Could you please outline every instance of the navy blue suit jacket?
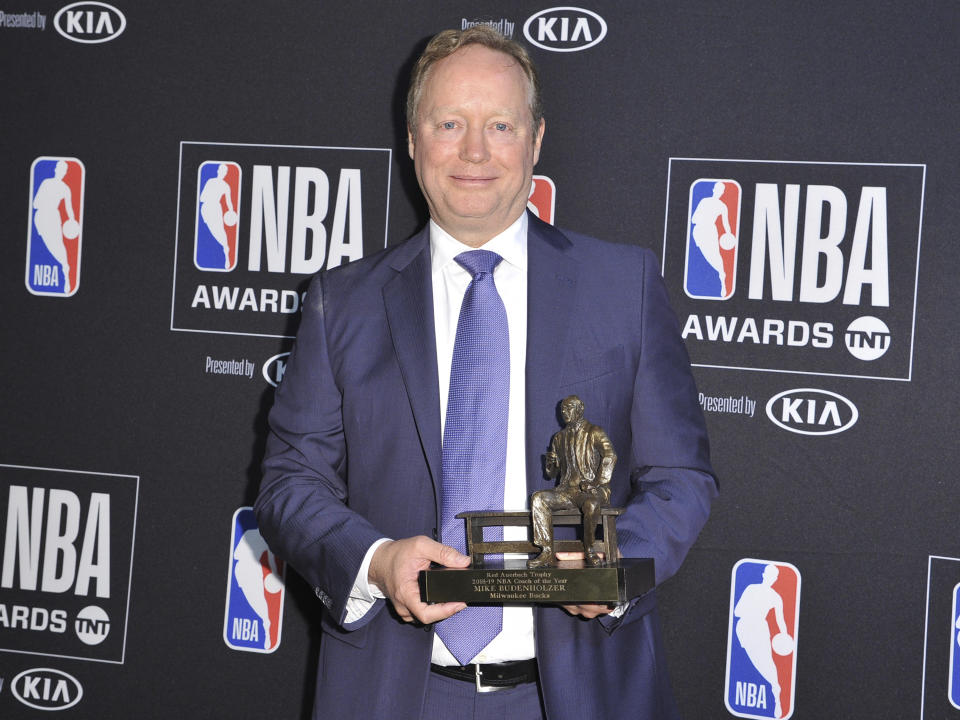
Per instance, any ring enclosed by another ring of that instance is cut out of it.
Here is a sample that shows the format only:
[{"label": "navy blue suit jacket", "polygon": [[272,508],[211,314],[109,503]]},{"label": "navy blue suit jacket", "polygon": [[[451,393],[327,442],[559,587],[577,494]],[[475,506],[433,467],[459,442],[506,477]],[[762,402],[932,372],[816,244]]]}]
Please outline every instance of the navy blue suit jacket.
[{"label": "navy blue suit jacket", "polygon": [[[259,529],[269,544],[314,586],[324,605],[315,717],[418,718],[429,670],[433,631],[400,621],[384,600],[348,629],[343,626],[347,598],[367,548],[380,537],[437,536],[441,448],[440,417],[428,231],[424,230],[403,244],[316,277],[309,288],[299,333],[272,411],[262,487],[256,505]],[[584,401],[587,420],[607,430],[619,457],[611,483],[611,505],[627,508],[616,524],[624,557],[654,557],[658,584],[675,573],[707,518],[715,490],[704,423],[686,352],[653,254],[637,247],[611,244],[554,228],[530,215],[528,237],[528,325],[526,383],[527,480],[529,493],[555,485],[544,475],[542,457],[560,424],[558,402],[574,393]],[[676,715],[664,664],[654,591],[634,600],[621,618],[581,619],[549,606],[535,608],[536,644],[546,711],[550,720],[614,717],[665,719]]]}]

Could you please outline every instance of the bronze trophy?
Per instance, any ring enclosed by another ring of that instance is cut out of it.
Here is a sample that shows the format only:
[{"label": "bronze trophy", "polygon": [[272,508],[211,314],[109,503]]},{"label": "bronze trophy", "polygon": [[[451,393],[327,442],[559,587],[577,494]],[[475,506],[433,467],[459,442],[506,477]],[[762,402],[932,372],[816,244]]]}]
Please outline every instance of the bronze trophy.
[{"label": "bronze trophy", "polygon": [[[555,489],[538,491],[531,496],[530,511],[476,511],[457,514],[466,524],[467,553],[472,557],[472,565],[467,569],[434,568],[420,572],[421,599],[426,602],[462,601],[470,603],[621,603],[654,587],[654,560],[619,558],[615,520],[625,509],[609,507],[610,482],[617,457],[606,431],[584,419],[584,404],[575,394],[561,400],[560,412],[565,426],[553,436],[545,460],[546,476],[559,478]],[[533,541],[483,541],[484,526],[531,526]],[[582,540],[555,539],[554,526],[583,525]],[[485,555],[504,553],[540,553],[530,560],[485,561]],[[559,560],[557,553],[577,552],[583,559]],[[599,524],[602,537],[596,537]]]}]

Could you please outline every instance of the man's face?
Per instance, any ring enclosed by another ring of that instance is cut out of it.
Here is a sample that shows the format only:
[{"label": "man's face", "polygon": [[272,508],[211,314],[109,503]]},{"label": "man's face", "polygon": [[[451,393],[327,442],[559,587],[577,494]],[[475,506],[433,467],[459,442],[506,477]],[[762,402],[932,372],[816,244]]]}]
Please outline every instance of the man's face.
[{"label": "man's face", "polygon": [[462,242],[477,247],[504,230],[519,217],[525,208],[531,185],[533,168],[538,159],[543,132],[543,122],[534,134],[529,104],[528,83],[519,65],[507,55],[479,45],[470,45],[433,64],[422,90],[418,108],[416,130],[408,135],[408,148],[432,217],[443,229]]}]

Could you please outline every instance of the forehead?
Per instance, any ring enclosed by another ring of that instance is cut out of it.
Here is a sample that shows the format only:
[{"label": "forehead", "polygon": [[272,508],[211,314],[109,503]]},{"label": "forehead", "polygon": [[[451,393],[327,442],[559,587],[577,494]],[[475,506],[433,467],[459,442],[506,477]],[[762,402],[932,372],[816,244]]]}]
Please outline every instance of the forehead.
[{"label": "forehead", "polygon": [[505,53],[475,44],[460,49],[449,56],[436,62],[430,69],[424,82],[422,93],[422,112],[429,112],[435,109],[482,103],[502,106],[501,109],[519,113],[528,107],[529,82],[521,67],[515,59]]}]

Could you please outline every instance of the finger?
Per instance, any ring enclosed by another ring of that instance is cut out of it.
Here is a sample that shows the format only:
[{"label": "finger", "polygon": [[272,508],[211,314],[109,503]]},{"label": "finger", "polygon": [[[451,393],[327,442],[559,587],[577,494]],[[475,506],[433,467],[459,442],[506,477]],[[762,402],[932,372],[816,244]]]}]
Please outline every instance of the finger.
[{"label": "finger", "polygon": [[562,608],[572,615],[584,617],[586,619],[590,619],[598,617],[602,615],[608,614],[613,610],[612,606],[599,604],[581,604],[579,605],[563,605]]},{"label": "finger", "polygon": [[433,542],[434,547],[432,555],[427,558],[446,567],[462,568],[468,566],[471,560],[470,556],[464,555],[452,547],[438,543]]},{"label": "finger", "polygon": [[576,616],[580,616],[584,614],[583,609],[580,605],[564,605],[562,608],[572,615]]},{"label": "finger", "polygon": [[466,607],[466,602],[448,602],[432,604],[426,604],[421,600],[418,582],[407,584],[400,589],[398,601],[408,616],[412,616],[407,621],[417,620],[425,624],[437,622],[453,615]]},{"label": "finger", "polygon": [[581,607],[581,616],[587,619],[593,619],[610,613],[611,609],[604,606],[593,606],[589,607]]},{"label": "finger", "polygon": [[429,624],[441,621],[459,612],[467,607],[466,603],[460,602],[446,602],[429,605],[420,603],[418,607],[414,609],[414,613],[419,621],[425,624]]},{"label": "finger", "polygon": [[407,607],[402,603],[396,600],[392,600],[393,607],[399,617],[405,622],[412,622],[414,618]]},{"label": "finger", "polygon": [[[571,560],[584,560],[584,553],[581,551],[559,551],[554,554],[558,560],[562,560],[566,561]],[[605,559],[605,552],[598,552],[599,557]]]}]

